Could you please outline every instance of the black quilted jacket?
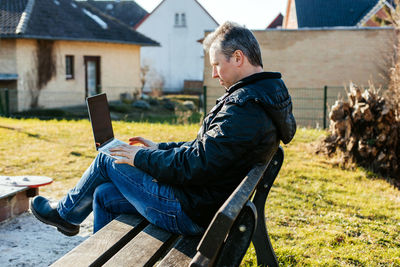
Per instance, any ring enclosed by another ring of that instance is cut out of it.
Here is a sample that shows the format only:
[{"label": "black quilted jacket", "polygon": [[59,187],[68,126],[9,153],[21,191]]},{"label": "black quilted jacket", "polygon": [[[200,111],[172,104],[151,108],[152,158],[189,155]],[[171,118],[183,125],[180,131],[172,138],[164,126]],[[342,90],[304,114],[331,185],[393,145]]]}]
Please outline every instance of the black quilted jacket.
[{"label": "black quilted jacket", "polygon": [[187,215],[200,225],[206,227],[218,209],[238,185],[255,163],[268,161],[275,152],[281,139],[284,143],[290,142],[296,132],[296,124],[292,112],[292,105],[290,96],[281,78],[281,73],[264,72],[255,74],[245,78],[229,88],[226,94],[217,100],[217,104],[206,116],[195,140],[190,142],[170,143],[160,143],[158,150],[142,149],[136,154],[134,165],[156,178],[158,182],[174,185],[176,195]]}]

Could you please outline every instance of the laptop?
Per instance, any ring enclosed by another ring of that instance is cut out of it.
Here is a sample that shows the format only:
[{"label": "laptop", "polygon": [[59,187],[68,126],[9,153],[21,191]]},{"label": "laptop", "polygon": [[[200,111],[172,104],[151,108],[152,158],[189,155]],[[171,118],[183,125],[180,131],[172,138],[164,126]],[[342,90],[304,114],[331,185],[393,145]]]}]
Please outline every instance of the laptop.
[{"label": "laptop", "polygon": [[111,156],[109,149],[113,147],[119,146],[126,143],[114,138],[114,135],[111,120],[107,98],[106,93],[95,95],[87,98],[86,101],[88,109],[89,117],[91,122],[94,138],[96,150],[102,153],[104,153],[116,159],[121,157]]}]

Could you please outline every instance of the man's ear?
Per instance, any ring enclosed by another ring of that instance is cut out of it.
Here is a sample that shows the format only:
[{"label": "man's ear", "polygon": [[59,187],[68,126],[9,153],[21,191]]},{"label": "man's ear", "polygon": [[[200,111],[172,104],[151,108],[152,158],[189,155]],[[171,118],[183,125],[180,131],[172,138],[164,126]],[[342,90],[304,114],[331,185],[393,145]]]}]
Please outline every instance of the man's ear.
[{"label": "man's ear", "polygon": [[233,54],[233,58],[235,62],[238,65],[236,66],[241,66],[244,62],[244,55],[242,51],[240,50],[235,50]]}]

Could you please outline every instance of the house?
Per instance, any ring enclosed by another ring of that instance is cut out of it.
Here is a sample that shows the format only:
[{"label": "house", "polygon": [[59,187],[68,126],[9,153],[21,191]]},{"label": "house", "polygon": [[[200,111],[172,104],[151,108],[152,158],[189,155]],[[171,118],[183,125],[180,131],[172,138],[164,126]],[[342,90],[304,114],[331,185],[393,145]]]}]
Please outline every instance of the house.
[{"label": "house", "polygon": [[284,17],[280,12],[272,21],[267,27],[267,29],[278,28],[282,28],[283,21]]},{"label": "house", "polygon": [[144,47],[141,51],[141,61],[142,67],[148,67],[149,70],[146,77],[146,82],[145,89],[150,90],[153,88],[162,87],[164,92],[175,92],[183,89],[185,81],[203,81],[203,70],[204,52],[201,43],[196,41],[204,37],[205,30],[213,30],[219,25],[208,12],[195,0],[163,0],[155,9],[138,24],[135,27],[137,31],[161,43],[159,47]]},{"label": "house", "polygon": [[317,0],[288,0],[287,3],[286,15],[283,22],[283,28],[287,29],[308,28],[333,27],[343,26],[348,27],[352,26],[361,27],[374,27],[385,26],[390,24],[389,14],[394,5],[394,0],[337,0],[327,0],[323,1]]},{"label": "house", "polygon": [[115,0],[108,1],[100,0],[102,1],[90,0],[86,0],[86,4],[90,5],[95,8],[102,12],[119,20],[129,26],[133,28],[148,15],[148,12],[145,10],[133,0],[125,0],[121,1],[119,0],[113,1]]},{"label": "house", "polygon": [[157,42],[134,30],[110,16],[98,12],[90,6],[83,3],[70,0],[1,0],[0,8],[0,88],[8,88],[11,96],[10,106],[12,111],[19,111],[40,106],[47,108],[85,104],[85,97],[101,92],[107,92],[109,100],[118,99],[121,93],[131,93],[141,86],[140,79],[140,48],[144,46],[158,46]]}]

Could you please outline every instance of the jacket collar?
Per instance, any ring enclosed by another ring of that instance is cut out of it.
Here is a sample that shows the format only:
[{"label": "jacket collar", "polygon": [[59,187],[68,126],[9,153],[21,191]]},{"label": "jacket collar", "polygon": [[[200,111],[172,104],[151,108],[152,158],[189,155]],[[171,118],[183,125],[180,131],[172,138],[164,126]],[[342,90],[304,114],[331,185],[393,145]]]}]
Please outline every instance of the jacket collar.
[{"label": "jacket collar", "polygon": [[218,98],[216,102],[217,104],[232,93],[238,89],[255,82],[260,80],[269,79],[280,79],[281,77],[281,73],[277,72],[259,72],[261,73],[256,73],[246,77],[236,83],[226,90],[226,93],[219,98]]},{"label": "jacket collar", "polygon": [[243,87],[248,84],[253,83],[260,80],[269,79],[279,79],[281,78],[281,74],[278,72],[259,72],[261,73],[256,73],[246,77],[236,83],[226,90],[227,93],[230,94],[236,90]]}]

